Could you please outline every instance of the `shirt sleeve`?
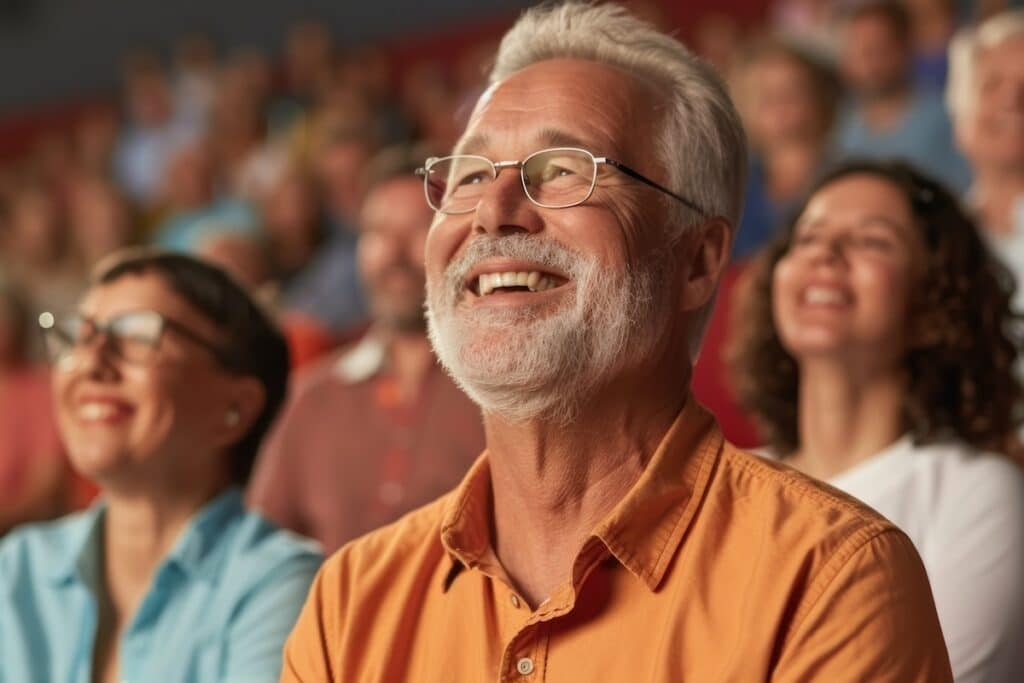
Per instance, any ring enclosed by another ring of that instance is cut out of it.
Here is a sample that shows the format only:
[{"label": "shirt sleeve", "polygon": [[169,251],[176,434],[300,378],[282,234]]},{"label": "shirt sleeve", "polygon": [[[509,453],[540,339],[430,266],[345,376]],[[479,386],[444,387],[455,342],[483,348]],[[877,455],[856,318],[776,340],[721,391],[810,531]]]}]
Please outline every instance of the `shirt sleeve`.
[{"label": "shirt sleeve", "polygon": [[925,570],[910,540],[901,532],[891,529],[845,547],[827,563],[796,608],[792,629],[783,644],[778,663],[771,680],[780,683],[812,681],[871,681],[875,683],[940,683],[952,680],[949,662]]},{"label": "shirt sleeve", "polygon": [[1024,673],[1024,663],[1019,663],[1020,648],[1024,643],[1024,473],[1010,461],[986,456],[988,460],[974,463],[969,471],[958,472],[957,481],[947,483],[956,488],[944,490],[950,501],[930,526],[935,530],[922,549],[928,567],[937,609],[943,628],[956,680],[960,683],[976,683],[995,680],[1020,680]]},{"label": "shirt sleeve", "polygon": [[281,669],[282,647],[294,623],[312,580],[322,559],[319,554],[309,553],[293,558],[278,571],[272,572],[256,585],[234,616],[228,629],[225,664],[221,681],[225,683],[270,683],[277,680]]},{"label": "shirt sleeve", "polygon": [[332,655],[331,644],[338,643],[341,597],[336,589],[339,584],[338,568],[340,563],[340,552],[326,562],[314,580],[297,622],[285,645],[281,683],[326,683],[339,680]]}]

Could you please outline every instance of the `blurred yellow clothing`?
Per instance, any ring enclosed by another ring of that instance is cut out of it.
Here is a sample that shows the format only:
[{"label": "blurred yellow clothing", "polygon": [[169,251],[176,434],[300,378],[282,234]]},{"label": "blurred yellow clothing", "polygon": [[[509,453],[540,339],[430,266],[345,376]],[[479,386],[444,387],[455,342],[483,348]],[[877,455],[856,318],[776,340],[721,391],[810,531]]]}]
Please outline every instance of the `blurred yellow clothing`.
[{"label": "blurred yellow clothing", "polygon": [[488,454],[482,455],[456,491],[390,525],[343,547],[321,569],[285,650],[282,681],[396,682],[573,681],[805,681],[940,682],[953,680],[925,570],[907,536],[857,501],[780,465],[743,453],[725,443],[711,416],[691,399],[663,440],[640,479],[583,544],[567,581],[534,611],[515,590],[493,552]]}]

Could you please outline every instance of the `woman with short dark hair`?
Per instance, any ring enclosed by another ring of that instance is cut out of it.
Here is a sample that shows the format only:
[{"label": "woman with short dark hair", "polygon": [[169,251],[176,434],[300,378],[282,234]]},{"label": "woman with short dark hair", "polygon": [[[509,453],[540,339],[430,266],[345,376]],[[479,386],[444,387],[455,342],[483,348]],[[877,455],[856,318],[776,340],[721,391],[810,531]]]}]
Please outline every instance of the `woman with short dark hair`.
[{"label": "woman with short dark hair", "polygon": [[853,161],[837,167],[818,181],[792,223],[756,264],[737,305],[731,358],[739,400],[758,418],[775,454],[797,469],[824,480],[870,504],[903,529],[915,543],[928,572],[957,681],[1024,681],[1024,663],[1018,649],[1024,638],[1024,471],[1006,453],[1018,456],[1024,392],[1014,370],[1021,341],[1020,320],[1009,308],[1014,286],[1009,271],[987,252],[976,228],[947,189],[903,163]]},{"label": "woman with short dark hair", "polygon": [[74,468],[101,487],[101,501],[87,511],[51,523],[22,528],[0,543],[0,680],[185,681],[277,681],[280,652],[322,557],[314,547],[244,510],[241,494],[261,440],[284,398],[288,369],[287,349],[280,333],[259,306],[224,271],[184,255],[140,250],[122,252],[101,263],[74,316],[40,318],[54,365],[53,387],[58,423]]}]

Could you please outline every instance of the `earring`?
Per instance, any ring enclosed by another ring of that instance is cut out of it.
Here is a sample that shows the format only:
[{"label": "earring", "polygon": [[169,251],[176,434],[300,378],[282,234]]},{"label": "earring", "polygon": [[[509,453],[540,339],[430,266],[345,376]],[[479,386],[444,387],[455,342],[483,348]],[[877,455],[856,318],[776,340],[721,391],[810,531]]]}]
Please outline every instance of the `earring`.
[{"label": "earring", "polygon": [[226,413],[225,418],[225,424],[230,427],[234,427],[239,423],[240,419],[240,414],[237,408],[232,408]]}]

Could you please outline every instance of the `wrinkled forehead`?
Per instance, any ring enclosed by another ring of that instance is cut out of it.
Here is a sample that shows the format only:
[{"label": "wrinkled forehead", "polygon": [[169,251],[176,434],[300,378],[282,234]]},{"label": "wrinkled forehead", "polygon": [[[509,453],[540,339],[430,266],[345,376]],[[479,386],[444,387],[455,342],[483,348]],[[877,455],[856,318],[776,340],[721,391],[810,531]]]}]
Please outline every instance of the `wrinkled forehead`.
[{"label": "wrinkled forehead", "polygon": [[615,66],[585,60],[557,59],[535,63],[490,86],[478,100],[464,134],[456,146],[456,153],[480,154],[493,157],[511,154],[525,155],[538,149],[557,146],[581,147],[599,155],[622,156],[638,148],[649,149],[653,144],[654,131],[662,110],[661,101],[652,85]]}]

